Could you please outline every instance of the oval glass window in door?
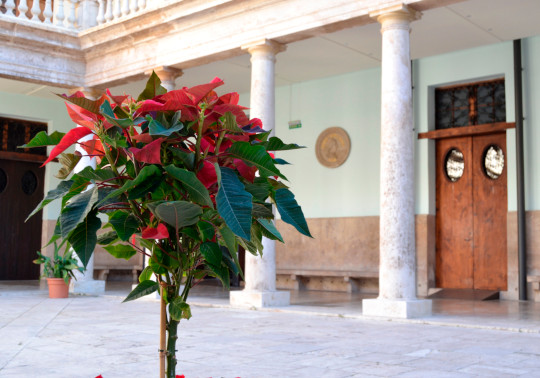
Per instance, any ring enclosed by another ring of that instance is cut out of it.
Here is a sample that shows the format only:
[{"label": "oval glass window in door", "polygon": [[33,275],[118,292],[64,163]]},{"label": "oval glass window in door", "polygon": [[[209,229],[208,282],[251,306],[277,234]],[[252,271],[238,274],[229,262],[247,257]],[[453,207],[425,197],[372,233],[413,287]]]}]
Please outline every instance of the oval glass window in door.
[{"label": "oval glass window in door", "polygon": [[35,174],[31,171],[29,170],[24,173],[24,174],[21,180],[21,184],[22,190],[25,194],[30,195],[34,193],[37,188],[38,184],[37,178]]},{"label": "oval glass window in door", "polygon": [[459,180],[462,176],[464,171],[464,158],[463,154],[460,150],[456,148],[452,148],[447,154],[445,159],[444,168],[447,177],[450,181],[455,182]]},{"label": "oval glass window in door", "polygon": [[504,155],[502,148],[496,145],[492,145],[487,148],[485,152],[483,161],[485,174],[490,178],[495,180],[499,178],[503,171],[505,162]]}]

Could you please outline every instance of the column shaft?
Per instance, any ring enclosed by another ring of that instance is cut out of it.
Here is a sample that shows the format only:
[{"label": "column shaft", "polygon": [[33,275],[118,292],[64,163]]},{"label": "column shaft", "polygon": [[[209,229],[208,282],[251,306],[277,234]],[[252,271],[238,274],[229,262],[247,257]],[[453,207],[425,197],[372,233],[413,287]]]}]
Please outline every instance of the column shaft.
[{"label": "column shaft", "polygon": [[431,314],[431,301],[416,300],[416,269],[414,195],[414,138],[412,108],[412,97],[409,43],[410,23],[420,15],[402,4],[374,15],[382,26],[381,110],[380,221],[380,250],[379,299],[363,301],[363,311],[365,315],[400,317],[407,318]]},{"label": "column shaft", "polygon": [[[289,304],[289,292],[276,292],[276,276],[275,241],[263,237],[263,257],[255,256],[246,251],[245,266],[245,290],[241,292],[231,292],[231,304],[239,306],[252,306],[259,307],[285,305]],[[271,130],[273,136],[275,123],[275,83],[274,79],[275,55],[279,52],[284,50],[284,46],[269,40],[265,40],[243,48],[251,54],[252,73],[251,80],[250,107],[250,118],[260,118],[265,130]]]},{"label": "column shaft", "polygon": [[381,166],[380,187],[381,193],[380,216],[380,297],[386,299],[412,299],[416,297],[415,285],[415,246],[414,223],[414,156],[411,82],[409,48],[409,22],[406,18],[386,16],[382,21],[382,61],[381,110]]}]

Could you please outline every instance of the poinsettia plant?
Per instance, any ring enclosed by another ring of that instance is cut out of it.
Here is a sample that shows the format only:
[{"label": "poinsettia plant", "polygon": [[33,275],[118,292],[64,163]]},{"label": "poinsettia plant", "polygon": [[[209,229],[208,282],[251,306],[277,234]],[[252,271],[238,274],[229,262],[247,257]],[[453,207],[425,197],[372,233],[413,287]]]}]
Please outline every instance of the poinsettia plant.
[{"label": "poinsettia plant", "polygon": [[[162,317],[162,333],[167,332],[167,346],[160,346],[162,363],[167,365],[167,377],[175,377],[177,329],[180,319],[190,319],[191,313],[187,300],[190,289],[206,276],[216,277],[228,288],[230,272],[242,275],[237,256],[238,245],[255,255],[263,253],[262,237],[283,241],[273,221],[272,203],[276,205],[282,220],[293,225],[300,233],[311,236],[300,207],[277,166],[287,162],[273,157],[270,151],[288,150],[302,148],[295,144],[286,144],[263,129],[260,119],[248,119],[236,92],[218,96],[214,90],[224,82],[217,78],[207,84],[167,92],[154,72],[137,100],[128,95],[114,96],[108,90],[96,100],[88,99],[80,91],[71,96],[63,95],[69,115],[77,126],[66,133],[39,133],[25,148],[55,145],[44,165],[57,158],[63,166],[57,177],[62,179],[59,185],[48,193],[31,215],[36,213],[53,200],[61,199],[61,210],[51,242],[61,238],[66,239],[86,266],[97,244],[104,245],[106,250],[115,257],[128,259],[137,253],[148,256],[148,264],[139,277],[140,282],[125,300],[133,300],[159,290],[163,309],[167,304],[167,311]],[[87,155],[96,159],[96,170],[90,166],[74,173],[74,168],[81,156],[65,151],[75,144]]]}]

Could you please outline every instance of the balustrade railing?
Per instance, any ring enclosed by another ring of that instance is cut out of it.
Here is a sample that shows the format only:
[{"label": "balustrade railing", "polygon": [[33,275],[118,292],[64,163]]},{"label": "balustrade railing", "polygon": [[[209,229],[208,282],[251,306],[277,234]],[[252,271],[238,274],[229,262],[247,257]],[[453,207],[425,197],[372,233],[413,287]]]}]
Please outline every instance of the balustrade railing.
[{"label": "balustrade railing", "polygon": [[[8,17],[57,26],[70,29],[84,29],[121,19],[132,14],[143,11],[147,8],[147,0],[0,0],[0,17]],[[164,0],[152,0],[152,3],[162,2]]]}]

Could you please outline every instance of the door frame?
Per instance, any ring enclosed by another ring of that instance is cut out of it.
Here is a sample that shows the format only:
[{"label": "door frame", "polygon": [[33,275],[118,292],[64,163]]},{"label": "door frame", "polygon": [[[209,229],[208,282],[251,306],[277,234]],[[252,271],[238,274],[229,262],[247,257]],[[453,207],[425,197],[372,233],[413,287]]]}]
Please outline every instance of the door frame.
[{"label": "door frame", "polygon": [[[501,122],[497,123],[468,126],[455,128],[434,130],[417,134],[419,139],[426,139],[431,140],[429,148],[429,156],[430,166],[429,171],[430,193],[430,208],[435,209],[436,197],[436,169],[435,162],[436,154],[435,141],[438,139],[490,134],[499,132],[503,132],[509,129],[515,129],[515,122]],[[436,248],[436,230],[435,213],[432,209],[428,215],[426,235],[427,256],[417,256],[421,259],[417,262],[417,270],[424,265],[427,270],[422,281],[418,283],[418,288],[426,287],[423,290],[424,295],[428,295],[438,291],[435,282]],[[509,290],[518,284],[509,270],[511,265],[508,260],[507,271],[507,282]],[[514,228],[507,226],[507,240],[513,240],[513,235],[510,234]],[[507,180],[507,193],[509,184]],[[507,248],[507,253],[512,249]],[[511,220],[510,215],[507,220]]]}]

